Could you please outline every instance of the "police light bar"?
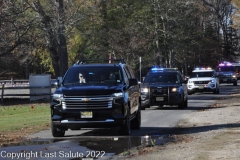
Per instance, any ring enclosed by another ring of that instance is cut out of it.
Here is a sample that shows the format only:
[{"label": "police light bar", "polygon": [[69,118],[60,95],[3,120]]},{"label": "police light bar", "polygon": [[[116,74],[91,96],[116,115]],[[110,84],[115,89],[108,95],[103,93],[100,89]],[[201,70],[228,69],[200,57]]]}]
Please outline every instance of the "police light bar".
[{"label": "police light bar", "polygon": [[155,68],[157,67],[150,69],[153,71],[161,71],[165,69],[163,68]]},{"label": "police light bar", "polygon": [[211,70],[213,68],[209,67],[206,68],[204,67],[200,68],[195,68],[195,70]]},{"label": "police light bar", "polygon": [[232,63],[228,62],[222,62],[224,63],[220,63],[219,66],[232,66]]}]

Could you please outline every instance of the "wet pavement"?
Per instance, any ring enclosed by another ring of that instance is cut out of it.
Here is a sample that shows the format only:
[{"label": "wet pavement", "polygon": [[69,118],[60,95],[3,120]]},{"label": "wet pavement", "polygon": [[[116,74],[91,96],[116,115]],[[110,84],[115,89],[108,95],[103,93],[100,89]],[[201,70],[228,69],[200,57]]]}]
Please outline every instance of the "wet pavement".
[{"label": "wet pavement", "polygon": [[91,159],[109,159],[113,156],[117,155],[125,151],[129,150],[133,148],[146,146],[163,145],[169,142],[175,141],[173,137],[169,135],[154,135],[146,136],[130,136],[116,137],[118,136],[110,137],[100,137],[90,138],[86,137],[76,138],[75,137],[62,139],[43,139],[33,138],[27,141],[18,144],[10,145],[3,145],[0,149],[0,159],[20,159],[18,160],[27,159],[41,160],[44,159],[60,159],[73,160],[90,158]]}]

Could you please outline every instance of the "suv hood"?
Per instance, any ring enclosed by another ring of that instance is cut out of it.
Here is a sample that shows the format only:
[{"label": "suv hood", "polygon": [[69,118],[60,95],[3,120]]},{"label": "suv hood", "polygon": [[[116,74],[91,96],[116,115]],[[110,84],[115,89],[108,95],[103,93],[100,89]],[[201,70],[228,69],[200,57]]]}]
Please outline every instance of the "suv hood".
[{"label": "suv hood", "polygon": [[227,71],[225,72],[216,72],[217,75],[231,75],[236,73],[232,71]]},{"label": "suv hood", "polygon": [[189,78],[189,81],[209,81],[215,79],[211,77],[201,77],[199,78]]},{"label": "suv hood", "polygon": [[178,87],[179,85],[180,84],[168,83],[170,84],[163,83],[165,84],[157,83],[145,83],[140,86],[142,87]]},{"label": "suv hood", "polygon": [[78,96],[95,95],[109,95],[118,92],[122,92],[121,87],[123,86],[121,85],[100,85],[86,86],[82,85],[84,86],[62,86],[55,91],[55,93],[71,96]]}]

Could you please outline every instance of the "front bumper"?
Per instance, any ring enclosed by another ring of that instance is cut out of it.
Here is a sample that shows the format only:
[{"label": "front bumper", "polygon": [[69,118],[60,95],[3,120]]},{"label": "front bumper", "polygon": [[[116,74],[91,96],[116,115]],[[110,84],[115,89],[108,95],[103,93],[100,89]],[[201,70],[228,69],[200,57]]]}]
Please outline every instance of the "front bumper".
[{"label": "front bumper", "polygon": [[[66,103],[62,102],[61,104],[54,102],[51,103],[51,111],[52,123],[58,128],[65,130],[69,129],[74,130],[82,128],[107,128],[120,126],[124,124],[125,122],[125,108],[124,110],[125,105],[124,105],[122,100],[114,100],[116,101],[109,102],[107,107],[99,104],[100,103],[93,103],[84,105],[78,101],[74,103],[73,102],[73,101],[70,102],[66,101]],[[84,102],[87,103],[91,103],[89,102]]]},{"label": "front bumper", "polygon": [[182,99],[183,99],[182,95],[179,93],[171,93],[167,95],[155,95],[145,94],[141,94],[141,103],[142,107],[147,107],[157,105],[177,105],[182,103]]},{"label": "front bumper", "polygon": [[208,84],[200,85],[192,84],[188,84],[188,92],[214,92],[212,91],[216,90],[217,86],[216,84]]},{"label": "front bumper", "polygon": [[235,83],[237,80],[237,78],[225,77],[220,77],[219,80],[220,83]]},{"label": "front bumper", "polygon": [[123,119],[108,119],[101,121],[91,121],[85,120],[87,121],[82,120],[78,120],[72,119],[74,120],[69,119],[65,119],[65,120],[52,121],[53,124],[57,127],[65,130],[69,129],[74,130],[84,128],[108,128],[117,127],[125,124],[125,120]]}]

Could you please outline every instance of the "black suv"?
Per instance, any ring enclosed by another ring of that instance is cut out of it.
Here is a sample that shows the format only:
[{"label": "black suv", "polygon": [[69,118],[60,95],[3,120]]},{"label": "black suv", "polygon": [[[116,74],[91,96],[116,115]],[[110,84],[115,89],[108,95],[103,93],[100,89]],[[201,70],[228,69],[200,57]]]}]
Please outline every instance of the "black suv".
[{"label": "black suv", "polygon": [[52,96],[51,107],[51,128],[53,137],[61,137],[65,135],[65,131],[69,129],[74,130],[79,130],[82,128],[101,128],[120,127],[120,133],[124,135],[130,135],[130,129],[140,129],[141,124],[140,89],[138,82],[129,66],[122,60],[118,60],[117,63],[87,63],[79,62],[68,69],[61,83],[57,82],[58,87]]},{"label": "black suv", "polygon": [[188,105],[187,82],[187,80],[184,80],[182,75],[179,71],[175,69],[161,68],[154,68],[146,74],[144,81],[141,85],[141,107],[144,111],[145,108],[150,108],[150,106],[156,106],[163,107],[163,105],[178,105],[178,108],[182,109],[187,107]]}]

